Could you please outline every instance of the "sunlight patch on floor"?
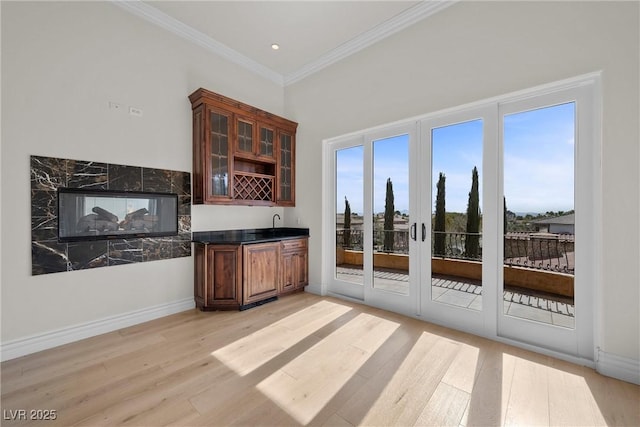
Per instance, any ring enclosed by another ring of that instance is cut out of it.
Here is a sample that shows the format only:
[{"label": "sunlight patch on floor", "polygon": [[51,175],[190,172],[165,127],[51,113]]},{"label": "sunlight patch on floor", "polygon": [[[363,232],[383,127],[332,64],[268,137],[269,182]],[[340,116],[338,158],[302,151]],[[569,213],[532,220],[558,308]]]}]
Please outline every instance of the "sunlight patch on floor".
[{"label": "sunlight patch on floor", "polygon": [[[297,421],[303,424],[309,423],[332,399],[394,332],[400,324],[365,313],[359,315],[296,358],[257,385],[257,388],[261,391]],[[333,356],[326,357],[327,353]]]},{"label": "sunlight patch on floor", "polygon": [[[548,375],[550,379],[548,386],[548,397],[550,409],[550,425],[607,425],[607,421],[603,415],[584,375],[588,368],[577,367],[567,362],[552,361],[558,367],[550,367]],[[620,420],[620,425],[633,425],[629,420]],[[605,378],[593,376],[599,380]]]},{"label": "sunlight patch on floor", "polygon": [[248,374],[344,314],[352,309],[347,306],[327,301],[322,301],[301,310],[211,353],[215,357],[240,376]]},{"label": "sunlight patch on floor", "polygon": [[[396,356],[400,358],[396,362],[384,367],[390,370],[381,375],[389,379],[374,403],[366,406],[370,408],[361,420],[352,420],[364,425],[414,425],[423,412],[425,406],[456,356],[460,343],[444,339],[424,331],[418,338],[410,350],[401,353]],[[351,422],[351,414],[344,414],[346,420]]]}]

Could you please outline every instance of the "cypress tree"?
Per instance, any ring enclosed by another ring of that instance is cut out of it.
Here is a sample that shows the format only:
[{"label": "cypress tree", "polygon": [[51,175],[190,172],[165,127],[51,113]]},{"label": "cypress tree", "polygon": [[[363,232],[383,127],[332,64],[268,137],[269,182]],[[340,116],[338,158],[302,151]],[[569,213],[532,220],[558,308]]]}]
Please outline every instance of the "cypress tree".
[{"label": "cypress tree", "polygon": [[437,186],[437,190],[435,212],[434,237],[434,255],[445,257],[445,233],[446,221],[445,198],[445,175],[440,171]]},{"label": "cypress tree", "polygon": [[351,211],[349,202],[346,196],[345,197],[344,223],[343,240],[343,247],[348,248],[351,246],[350,232],[351,224]]},{"label": "cypress tree", "polygon": [[384,252],[393,252],[394,248],[394,217],[395,215],[394,198],[392,181],[388,177],[386,184],[385,208],[384,217]]},{"label": "cypress tree", "polygon": [[472,173],[472,183],[471,190],[469,193],[467,212],[467,220],[465,246],[465,254],[467,258],[475,259],[479,258],[479,238],[480,218],[479,193],[478,172],[476,167],[474,166]]}]

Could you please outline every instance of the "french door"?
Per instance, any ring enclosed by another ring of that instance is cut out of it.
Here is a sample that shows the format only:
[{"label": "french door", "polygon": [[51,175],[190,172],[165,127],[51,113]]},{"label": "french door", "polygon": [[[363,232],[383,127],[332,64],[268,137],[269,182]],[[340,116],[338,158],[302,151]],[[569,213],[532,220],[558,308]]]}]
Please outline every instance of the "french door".
[{"label": "french door", "polygon": [[488,337],[533,346],[583,359],[593,360],[594,342],[593,300],[598,278],[598,218],[600,189],[598,147],[599,118],[595,98],[600,76],[591,75],[408,121],[329,141],[326,147],[331,202],[326,205],[328,244],[324,252],[329,260],[327,290],[331,293],[356,299],[369,304]]},{"label": "french door", "polygon": [[[501,266],[498,270],[498,294],[503,297],[497,311],[498,319],[497,332],[499,336],[532,344],[587,359],[594,358],[593,296],[597,274],[598,228],[597,221],[599,185],[599,168],[595,138],[598,119],[594,109],[593,88],[587,84],[535,96],[526,96],[499,104],[498,194],[503,202],[503,220],[498,224],[502,240],[497,246]],[[522,233],[519,227],[527,227],[528,233]],[[526,293],[519,290],[527,284]]]},{"label": "french door", "polygon": [[495,185],[495,178],[490,171],[495,170],[495,159],[489,153],[495,153],[496,117],[495,106],[489,105],[421,120],[421,162],[424,166],[419,177],[421,189],[421,222],[429,227],[428,239],[420,248],[421,282],[422,293],[421,306],[421,316],[428,320],[478,334],[484,335],[491,322],[486,313],[495,312],[496,275],[494,266],[496,262],[495,242],[491,239],[496,235],[495,224],[497,214],[490,189]]},{"label": "french door", "polygon": [[368,304],[413,316],[419,314],[419,283],[416,252],[418,248],[417,234],[423,231],[417,229],[416,219],[418,206],[415,189],[417,158],[417,133],[414,125],[399,125],[344,140],[332,147],[332,160],[334,164],[332,208],[330,215],[334,218],[332,239],[335,243],[332,257],[334,261],[331,280],[331,293],[361,300]]}]

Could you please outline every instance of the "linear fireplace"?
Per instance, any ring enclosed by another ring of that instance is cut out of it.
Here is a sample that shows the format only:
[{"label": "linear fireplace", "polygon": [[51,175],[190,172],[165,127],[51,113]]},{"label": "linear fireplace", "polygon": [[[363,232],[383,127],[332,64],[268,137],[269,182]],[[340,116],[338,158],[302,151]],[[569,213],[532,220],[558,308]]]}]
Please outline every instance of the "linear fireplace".
[{"label": "linear fireplace", "polygon": [[58,189],[57,199],[58,215],[58,241],[63,242],[75,242],[79,241],[134,237],[146,237],[173,236],[178,234],[178,194],[168,193],[98,190],[62,187]]}]

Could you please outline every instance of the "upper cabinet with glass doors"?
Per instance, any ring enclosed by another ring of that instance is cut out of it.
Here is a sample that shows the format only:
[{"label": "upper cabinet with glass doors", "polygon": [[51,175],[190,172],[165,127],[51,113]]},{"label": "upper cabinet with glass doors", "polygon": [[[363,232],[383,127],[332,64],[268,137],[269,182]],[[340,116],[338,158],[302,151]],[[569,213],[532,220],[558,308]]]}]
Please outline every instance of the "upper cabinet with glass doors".
[{"label": "upper cabinet with glass doors", "polygon": [[297,123],[237,101],[201,88],[189,96],[193,112],[193,204],[226,204],[280,206],[295,206],[295,138]]}]

